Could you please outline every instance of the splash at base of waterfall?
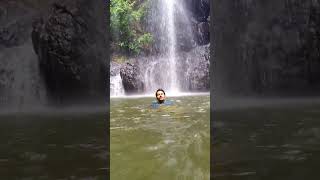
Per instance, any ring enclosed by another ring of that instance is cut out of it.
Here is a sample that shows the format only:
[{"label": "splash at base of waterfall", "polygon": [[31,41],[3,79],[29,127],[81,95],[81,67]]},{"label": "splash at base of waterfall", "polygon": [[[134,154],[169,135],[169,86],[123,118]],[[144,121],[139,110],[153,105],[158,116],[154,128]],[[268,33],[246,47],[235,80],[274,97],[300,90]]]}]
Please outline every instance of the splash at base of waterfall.
[{"label": "splash at base of waterfall", "polygon": [[120,74],[115,75],[117,76],[111,76],[110,79],[110,90],[111,90],[110,95],[111,97],[115,97],[124,96],[125,95],[124,88],[122,82],[122,80]]},{"label": "splash at base of waterfall", "polygon": [[[191,96],[205,96],[210,95],[210,92],[191,92],[193,93],[187,92],[180,92],[175,94],[170,92],[166,92],[166,96],[167,98],[174,97]],[[111,98],[136,98],[151,97],[155,97],[155,93],[151,94],[153,93],[147,93],[149,94],[144,94],[128,95],[123,95],[115,96],[111,96]]]}]

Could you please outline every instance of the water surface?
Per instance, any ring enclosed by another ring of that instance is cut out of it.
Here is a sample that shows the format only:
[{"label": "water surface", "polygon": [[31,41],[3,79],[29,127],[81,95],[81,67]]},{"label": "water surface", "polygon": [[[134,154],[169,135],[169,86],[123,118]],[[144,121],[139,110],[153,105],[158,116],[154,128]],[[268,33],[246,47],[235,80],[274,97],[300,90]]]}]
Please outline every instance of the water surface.
[{"label": "water surface", "polygon": [[94,180],[102,180],[107,178],[108,167],[107,169],[108,156],[106,123],[106,113],[102,112],[81,112],[77,111],[64,113],[60,112],[48,113],[52,111],[47,110],[47,112],[9,113],[0,114],[0,179],[8,180],[15,179],[29,180],[40,179],[70,179],[83,180],[87,179]]},{"label": "water surface", "polygon": [[320,105],[311,102],[295,103],[291,100],[289,104],[283,103],[279,105],[250,106],[241,109],[237,108],[221,109],[214,112],[212,127],[213,135],[211,148],[213,149],[212,154],[213,178],[216,180],[262,180],[279,180],[288,179],[292,180],[311,179],[317,179],[320,159]]},{"label": "water surface", "polygon": [[129,178],[131,180],[139,180],[143,179],[152,180],[161,180],[165,179],[172,180],[178,179],[181,180],[188,179],[192,180],[209,179],[210,171],[210,116],[210,103],[208,94],[203,96],[185,96],[170,98],[176,104],[173,106],[164,106],[154,110],[150,106],[154,98],[146,97],[126,99],[123,98],[119,99],[115,98],[111,99],[110,124],[110,146],[111,180],[124,180]]}]

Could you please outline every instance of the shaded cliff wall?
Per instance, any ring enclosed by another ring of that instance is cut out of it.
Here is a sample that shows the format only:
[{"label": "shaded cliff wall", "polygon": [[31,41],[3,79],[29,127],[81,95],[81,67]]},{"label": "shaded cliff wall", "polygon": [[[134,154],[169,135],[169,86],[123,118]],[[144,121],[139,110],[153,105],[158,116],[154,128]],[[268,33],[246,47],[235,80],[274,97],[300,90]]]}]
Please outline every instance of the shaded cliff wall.
[{"label": "shaded cliff wall", "polygon": [[212,25],[214,55],[213,60],[215,64],[213,71],[214,77],[214,88],[218,94],[249,95],[300,95],[315,94],[319,95],[320,83],[320,6],[319,1],[312,1],[292,0],[278,1],[274,0],[262,1],[242,0],[238,1],[226,0],[215,0],[212,5],[213,11]]},{"label": "shaded cliff wall", "polygon": [[[31,94],[38,94],[33,92],[38,90],[40,78],[43,84],[49,103],[66,103],[85,102],[90,101],[104,103],[105,97],[109,95],[107,85],[109,67],[107,63],[109,59],[108,48],[108,25],[109,21],[107,16],[108,6],[107,2],[102,0],[96,1],[74,0],[49,0],[41,1],[27,0],[17,1],[0,1],[0,54],[2,55],[0,61],[1,65],[0,70],[0,92],[2,97],[16,96],[16,94],[10,94],[11,90],[15,90],[20,88],[19,92],[20,100],[30,95],[25,93],[26,85],[31,83],[23,84],[23,77],[29,77],[28,80],[36,85],[30,89]],[[21,69],[24,73],[18,73]],[[37,74],[33,71],[40,71]],[[36,102],[39,98],[35,97]]]},{"label": "shaded cliff wall", "polygon": [[34,48],[39,58],[41,71],[42,72],[50,95],[55,100],[64,101],[68,99],[74,100],[79,99],[97,100],[106,95],[107,56],[106,50],[108,47],[106,35],[107,34],[106,10],[106,3],[103,1],[93,1],[77,0],[75,1],[58,1],[52,4],[48,15],[40,19],[33,24],[33,28],[32,37]]},{"label": "shaded cliff wall", "polygon": [[46,2],[43,1],[39,2],[24,0],[17,1],[11,0],[13,1],[1,1],[0,4],[0,98],[0,107],[19,107],[45,103],[45,96],[43,84],[42,84],[39,70],[37,57],[33,49],[31,37],[32,27],[32,23],[36,18],[41,16],[46,13],[49,6],[49,0]]}]

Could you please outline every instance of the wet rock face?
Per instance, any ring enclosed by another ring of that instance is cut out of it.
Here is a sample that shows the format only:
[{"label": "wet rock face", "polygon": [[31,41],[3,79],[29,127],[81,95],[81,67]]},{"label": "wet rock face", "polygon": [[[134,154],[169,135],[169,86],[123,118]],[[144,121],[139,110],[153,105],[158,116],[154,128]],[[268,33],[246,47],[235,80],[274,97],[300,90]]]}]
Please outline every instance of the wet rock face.
[{"label": "wet rock face", "polygon": [[23,0],[12,0],[10,1],[0,1],[0,109],[5,108],[14,108],[18,107],[34,105],[36,103],[40,104],[42,95],[42,89],[39,82],[40,78],[37,70],[38,70],[37,58],[33,50],[30,36],[32,29],[32,21],[39,13],[34,7],[27,3],[24,3]]},{"label": "wet rock face", "polygon": [[32,40],[35,51],[39,59],[40,69],[44,77],[48,92],[53,98],[61,101],[79,97],[84,97],[92,99],[102,99],[101,96],[105,95],[105,83],[107,68],[106,64],[107,58],[106,48],[107,48],[106,38],[104,34],[106,30],[103,24],[104,8],[99,8],[105,5],[103,1],[88,2],[81,0],[70,2],[58,2],[54,3],[47,17],[41,18],[33,23]]},{"label": "wet rock face", "polygon": [[183,87],[182,88],[189,91],[209,91],[210,87],[210,76],[209,72],[210,60],[210,44],[203,46],[199,46],[195,48],[191,51],[180,55],[178,69],[185,70],[183,71],[179,71],[178,73],[180,77],[186,77],[182,81]]},{"label": "wet rock face", "polygon": [[217,67],[215,72],[219,78],[217,81],[221,87],[221,91],[228,91],[231,93],[255,93],[262,94],[266,93],[277,94],[281,93],[288,94],[296,94],[313,91],[319,95],[320,83],[320,53],[319,49],[320,45],[320,6],[319,1],[301,1],[297,0],[279,1],[272,0],[268,1],[230,1],[219,0],[215,2],[220,6],[214,6],[213,26]]},{"label": "wet rock face", "polygon": [[[164,57],[152,56],[147,57],[139,57],[130,59],[126,64],[111,62],[111,76],[115,76],[120,68],[120,74],[124,88],[126,94],[143,93],[146,89],[151,87],[146,87],[151,80],[156,82],[163,83],[169,79],[163,78],[163,73],[167,73],[168,69],[162,69],[162,64],[158,62]],[[177,77],[179,81],[180,89],[183,91],[192,91],[196,92],[203,91],[209,91],[210,87],[210,76],[209,72],[210,60],[210,44],[202,46],[198,46],[194,48],[188,52],[179,52],[177,59]],[[147,73],[150,66],[152,70],[152,74],[146,75],[146,71]]]},{"label": "wet rock face", "polygon": [[[197,52],[195,52],[198,56],[199,57],[199,61],[197,63],[193,64],[193,67],[191,71],[190,70],[188,76],[190,80],[189,85],[189,90],[194,91],[194,90],[199,91],[209,91],[210,89],[210,76],[209,72],[210,58],[210,45],[206,45],[208,46],[200,47],[199,48],[202,53],[198,53],[199,50],[194,50]],[[201,48],[204,48],[204,50],[201,50]]]},{"label": "wet rock face", "polygon": [[187,7],[193,15],[194,18],[199,22],[206,22],[209,16],[210,12],[210,4],[209,0],[185,0]]},{"label": "wet rock face", "polygon": [[13,47],[23,43],[24,42],[30,37],[24,32],[26,31],[24,23],[20,22],[19,23],[15,23],[11,25],[9,25],[5,27],[0,28],[0,46],[5,47]]},{"label": "wet rock face", "polygon": [[195,33],[194,33],[196,37],[197,43],[199,45],[205,45],[210,43],[210,32],[209,23],[207,22],[201,22],[197,24],[196,23],[195,29]]},{"label": "wet rock face", "polygon": [[29,7],[18,1],[4,1],[0,2],[0,50],[3,48],[9,48],[21,45],[22,44],[29,40],[32,27],[31,28],[32,19],[36,14],[36,12],[30,7]]},{"label": "wet rock face", "polygon": [[185,0],[187,10],[191,16],[191,20],[193,29],[194,38],[196,42],[196,44],[201,46],[210,43],[210,38],[209,36],[210,32],[209,23],[210,11],[210,7],[209,0]]},{"label": "wet rock face", "polygon": [[144,89],[144,85],[142,81],[142,78],[140,74],[140,70],[138,66],[134,64],[130,63],[127,63],[121,67],[120,70],[120,75],[122,79],[122,81],[126,94],[138,93],[142,93]]}]

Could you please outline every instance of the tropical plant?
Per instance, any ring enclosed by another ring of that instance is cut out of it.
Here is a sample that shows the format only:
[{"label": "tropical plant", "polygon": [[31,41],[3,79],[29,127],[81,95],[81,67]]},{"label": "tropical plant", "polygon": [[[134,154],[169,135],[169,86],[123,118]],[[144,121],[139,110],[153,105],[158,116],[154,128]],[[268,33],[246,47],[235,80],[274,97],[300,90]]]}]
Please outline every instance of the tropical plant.
[{"label": "tropical plant", "polygon": [[130,54],[139,54],[143,49],[147,48],[153,41],[152,35],[144,30],[143,29],[143,24],[146,13],[148,1],[144,0],[145,1],[131,0],[111,0],[110,13],[111,11],[111,24],[112,40],[113,46],[115,46],[117,50],[126,52]]}]

